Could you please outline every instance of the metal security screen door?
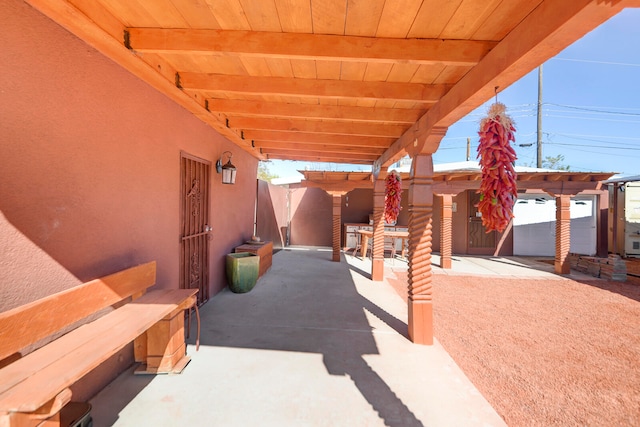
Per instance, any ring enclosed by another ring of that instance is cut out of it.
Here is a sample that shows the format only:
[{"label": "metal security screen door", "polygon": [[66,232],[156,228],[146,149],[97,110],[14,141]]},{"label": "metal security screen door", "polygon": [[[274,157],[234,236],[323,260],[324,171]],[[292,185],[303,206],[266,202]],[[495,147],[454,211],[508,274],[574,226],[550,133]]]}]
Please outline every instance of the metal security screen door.
[{"label": "metal security screen door", "polygon": [[199,289],[198,298],[198,304],[202,304],[209,299],[209,243],[211,228],[209,220],[210,193],[209,188],[211,163],[182,152],[181,157],[181,206],[180,210],[181,226],[180,275],[180,289]]}]

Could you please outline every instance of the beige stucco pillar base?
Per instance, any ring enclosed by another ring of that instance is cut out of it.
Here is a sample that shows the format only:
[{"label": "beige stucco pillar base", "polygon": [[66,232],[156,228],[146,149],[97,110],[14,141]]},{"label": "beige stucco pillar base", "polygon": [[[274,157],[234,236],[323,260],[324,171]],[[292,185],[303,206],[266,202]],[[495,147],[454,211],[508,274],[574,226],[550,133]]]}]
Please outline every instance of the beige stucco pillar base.
[{"label": "beige stucco pillar base", "polygon": [[414,344],[433,345],[433,306],[431,301],[409,301],[408,310],[408,331],[409,337]]}]

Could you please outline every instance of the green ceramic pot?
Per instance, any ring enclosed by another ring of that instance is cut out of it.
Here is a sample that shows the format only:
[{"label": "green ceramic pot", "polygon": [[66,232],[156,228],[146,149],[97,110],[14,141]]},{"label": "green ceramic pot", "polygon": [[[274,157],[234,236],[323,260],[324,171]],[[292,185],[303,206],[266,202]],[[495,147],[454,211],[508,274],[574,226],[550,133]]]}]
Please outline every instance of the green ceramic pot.
[{"label": "green ceramic pot", "polygon": [[251,291],[254,287],[257,281],[259,272],[259,263],[260,257],[254,254],[247,252],[226,254],[226,270],[229,287],[232,292],[237,293],[245,293]]}]

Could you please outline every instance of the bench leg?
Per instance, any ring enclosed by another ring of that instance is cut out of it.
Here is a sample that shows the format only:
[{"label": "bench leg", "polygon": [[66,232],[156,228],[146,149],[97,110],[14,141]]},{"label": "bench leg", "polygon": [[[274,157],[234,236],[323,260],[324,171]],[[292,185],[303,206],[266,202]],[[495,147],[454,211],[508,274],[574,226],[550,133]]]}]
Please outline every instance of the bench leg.
[{"label": "bench leg", "polygon": [[71,399],[72,393],[70,389],[66,388],[61,391],[57,396],[37,410],[33,412],[25,413],[16,412],[10,413],[0,413],[0,427],[60,427],[60,411]]},{"label": "bench leg", "polygon": [[139,374],[180,373],[188,363],[190,359],[186,354],[186,350],[184,326],[184,318],[183,309],[178,309],[173,312],[157,323],[147,331],[144,335],[138,339],[144,342],[137,342],[135,348],[135,357],[145,364],[141,365],[134,373]]}]

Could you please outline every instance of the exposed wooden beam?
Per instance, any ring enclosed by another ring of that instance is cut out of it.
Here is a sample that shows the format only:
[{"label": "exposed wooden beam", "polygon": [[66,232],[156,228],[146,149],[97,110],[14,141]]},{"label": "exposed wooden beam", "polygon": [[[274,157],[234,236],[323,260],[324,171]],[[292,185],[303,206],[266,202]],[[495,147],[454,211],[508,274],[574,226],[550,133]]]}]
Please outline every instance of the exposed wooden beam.
[{"label": "exposed wooden beam", "polygon": [[179,76],[180,86],[184,89],[191,90],[221,92],[234,92],[248,94],[275,95],[341,99],[352,98],[377,100],[381,99],[399,101],[411,101],[427,103],[435,103],[450,89],[450,85],[438,84],[432,85],[416,83],[382,82],[376,82],[310,79],[275,77],[241,76],[204,73],[180,72]]},{"label": "exposed wooden beam", "polygon": [[386,148],[393,142],[394,138],[361,136],[322,134],[314,133],[296,132],[261,130],[248,130],[244,132],[245,139],[256,141],[273,141],[292,142],[310,144],[344,144],[354,146]]},{"label": "exposed wooden beam", "polygon": [[399,137],[408,126],[364,123],[354,123],[291,119],[276,119],[249,117],[229,117],[229,125],[236,129],[249,130],[247,129],[260,130],[273,130],[295,132],[303,132],[350,135]]},{"label": "exposed wooden beam", "polygon": [[361,147],[357,147],[346,145],[317,144],[312,146],[304,144],[287,142],[265,141],[255,141],[255,148],[261,148],[267,151],[270,149],[285,149],[295,151],[306,151],[310,149],[316,151],[325,151],[337,153],[357,153],[371,155],[380,155],[384,150],[383,148]]},{"label": "exposed wooden beam", "polygon": [[172,29],[150,28],[128,28],[129,47],[135,51],[161,53],[197,53],[236,54],[275,58],[293,58],[297,59],[387,63],[398,62],[417,64],[474,65],[495,46],[496,42],[488,41],[381,38],[295,33],[263,32],[209,29]]},{"label": "exposed wooden beam", "polygon": [[370,122],[380,122],[413,124],[426,110],[390,108],[376,108],[307,104],[279,103],[272,103],[257,101],[218,99],[208,99],[207,103],[209,111],[222,113],[230,115],[239,115],[263,117],[278,117],[324,119]]},{"label": "exposed wooden beam", "polygon": [[376,156],[369,157],[361,156],[356,156],[352,157],[339,154],[335,154],[333,155],[321,152],[309,151],[303,153],[286,150],[278,150],[273,149],[269,150],[264,150],[263,153],[269,159],[297,160],[301,161],[320,162],[339,163],[360,164],[371,165],[376,157]]},{"label": "exposed wooden beam", "polygon": [[618,13],[625,7],[634,5],[638,0],[603,1],[599,0],[545,0],[524,19],[449,91],[434,105],[384,153],[376,163],[382,167],[390,165],[401,157],[406,147],[412,144],[417,135],[427,133],[434,127],[448,127],[495,95],[495,88],[502,90],[548,59],[555,55],[588,32]]},{"label": "exposed wooden beam", "polygon": [[328,182],[316,182],[303,180],[300,186],[310,188],[320,188],[328,192],[333,191],[345,191],[347,192],[356,189],[365,189],[374,187],[372,181],[350,181]]}]

